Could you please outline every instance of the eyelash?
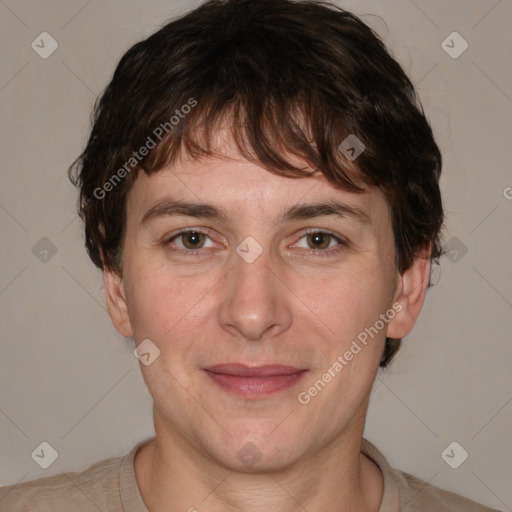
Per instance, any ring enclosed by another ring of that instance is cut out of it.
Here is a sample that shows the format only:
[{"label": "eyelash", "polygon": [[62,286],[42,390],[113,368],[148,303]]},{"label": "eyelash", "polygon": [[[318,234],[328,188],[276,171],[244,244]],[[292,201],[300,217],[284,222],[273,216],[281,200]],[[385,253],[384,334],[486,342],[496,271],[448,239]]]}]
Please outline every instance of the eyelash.
[{"label": "eyelash", "polygon": [[[311,228],[311,229],[305,231],[295,244],[303,238],[310,234],[322,234],[327,235],[337,240],[339,244],[335,249],[322,250],[320,249],[314,249],[306,250],[309,254],[315,257],[324,257],[331,256],[340,252],[349,245],[348,243],[335,234],[328,231]],[[210,238],[206,232],[198,228],[187,228],[187,229],[180,231],[164,241],[164,245],[170,245],[176,239],[191,232],[202,234]],[[176,253],[194,257],[198,257],[202,256],[206,253],[209,252],[208,249],[179,249],[173,248],[172,251]]]}]

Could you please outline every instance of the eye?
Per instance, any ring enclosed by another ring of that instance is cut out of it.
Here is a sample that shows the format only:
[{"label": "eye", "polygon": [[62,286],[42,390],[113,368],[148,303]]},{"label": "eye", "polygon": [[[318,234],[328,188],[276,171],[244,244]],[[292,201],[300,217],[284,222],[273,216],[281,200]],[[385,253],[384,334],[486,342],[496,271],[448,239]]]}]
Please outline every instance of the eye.
[{"label": "eye", "polygon": [[[347,243],[339,237],[329,232],[316,230],[309,231],[297,241],[294,245],[295,246],[301,247],[309,250],[309,252],[314,254],[325,253],[328,255],[342,250]],[[299,242],[304,240],[306,246],[305,246]]]},{"label": "eye", "polygon": [[[174,235],[166,241],[166,244],[171,246],[172,250],[179,253],[188,253],[186,254],[195,253],[202,254],[204,248],[216,246],[212,243],[209,247],[205,245],[207,239],[211,239],[206,233],[198,229],[187,229],[189,230],[184,230]],[[177,248],[172,248],[173,244],[177,246]]]}]

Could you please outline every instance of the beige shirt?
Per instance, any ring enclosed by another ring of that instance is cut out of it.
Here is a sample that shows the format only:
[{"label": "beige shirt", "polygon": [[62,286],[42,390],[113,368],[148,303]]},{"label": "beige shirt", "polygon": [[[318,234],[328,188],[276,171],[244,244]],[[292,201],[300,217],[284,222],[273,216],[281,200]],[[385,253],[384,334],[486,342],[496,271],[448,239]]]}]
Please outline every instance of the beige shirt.
[{"label": "beige shirt", "polygon": [[[145,505],[138,488],[134,470],[134,456],[139,447],[149,441],[145,440],[134,447],[131,452],[123,457],[111,458],[98,462],[81,472],[66,473],[5,487],[0,487],[0,512],[149,512]],[[478,504],[463,497],[431,485],[406,473],[391,467],[382,454],[373,444],[362,438],[362,452],[372,459],[379,466],[384,478],[383,498],[379,512],[497,512],[499,511]],[[201,512],[201,506],[196,506],[197,510]]]}]

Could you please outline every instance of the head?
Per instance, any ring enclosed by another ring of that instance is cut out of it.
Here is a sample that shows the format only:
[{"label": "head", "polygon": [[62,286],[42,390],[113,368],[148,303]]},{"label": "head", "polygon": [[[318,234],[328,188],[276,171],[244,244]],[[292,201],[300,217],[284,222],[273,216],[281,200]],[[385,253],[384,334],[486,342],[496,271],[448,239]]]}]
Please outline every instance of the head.
[{"label": "head", "polygon": [[[325,430],[325,440],[333,435],[366,398],[373,380],[365,370],[387,366],[421,310],[431,262],[439,259],[443,213],[439,184],[442,158],[411,82],[375,33],[354,15],[323,2],[276,0],[211,0],[127,50],[96,107],[90,140],[69,174],[80,190],[80,214],[85,223],[86,246],[93,263],[104,271],[109,311],[118,331],[139,343],[147,337],[157,345],[163,356],[142,371],[156,401],[165,402],[164,392],[182,394],[181,407],[201,423],[190,396],[212,399],[203,383],[202,365],[236,360],[293,363],[306,368],[310,380],[320,377],[337,359],[332,356],[345,353],[359,334],[392,309],[369,343],[309,409],[317,429],[343,383],[359,379],[338,426]],[[349,206],[342,217],[315,215],[316,232],[333,233],[346,243],[343,255],[296,260],[285,251],[311,218],[311,208],[285,222],[281,214],[298,204],[329,203],[335,199]],[[199,257],[169,255],[170,239],[176,248],[177,229],[196,227],[214,243]],[[220,402],[238,418],[241,406],[249,419],[275,424],[262,405],[276,398],[241,405],[231,396]],[[235,249],[248,236],[259,256],[249,264]],[[248,423],[232,421],[231,431],[247,439]],[[181,216],[169,215],[169,201],[201,203],[193,211],[175,203],[171,208]],[[163,415],[185,433],[186,428],[169,408]],[[211,205],[224,209],[225,217],[212,215]]]}]

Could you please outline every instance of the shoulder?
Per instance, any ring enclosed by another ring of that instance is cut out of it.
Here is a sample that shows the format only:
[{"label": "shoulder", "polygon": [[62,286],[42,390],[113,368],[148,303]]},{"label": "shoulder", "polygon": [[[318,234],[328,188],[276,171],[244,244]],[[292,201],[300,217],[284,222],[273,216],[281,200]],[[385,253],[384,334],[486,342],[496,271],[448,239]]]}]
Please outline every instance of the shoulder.
[{"label": "shoulder", "polygon": [[430,484],[406,472],[393,469],[393,474],[400,488],[400,505],[404,512],[414,511],[419,512],[434,510],[437,512],[500,512],[495,509],[487,507],[460,495]]},{"label": "shoulder", "polygon": [[72,510],[78,512],[83,512],[103,510],[117,510],[109,507],[119,495],[119,473],[122,462],[125,457],[116,457],[103,460],[92,465],[83,471],[65,473],[0,488],[0,510],[7,512],[56,512]]},{"label": "shoulder", "polygon": [[400,510],[403,512],[425,512],[435,510],[438,512],[500,512],[495,509],[490,508],[455,493],[451,492],[430,484],[405,472],[393,469],[393,475],[398,484],[400,493]]},{"label": "shoulder", "polygon": [[381,471],[384,479],[384,490],[380,512],[474,512],[501,512],[495,509],[490,508],[457,494],[433,485],[414,476],[390,466],[384,455],[374,445],[363,437],[361,445],[361,451],[375,462]]}]

